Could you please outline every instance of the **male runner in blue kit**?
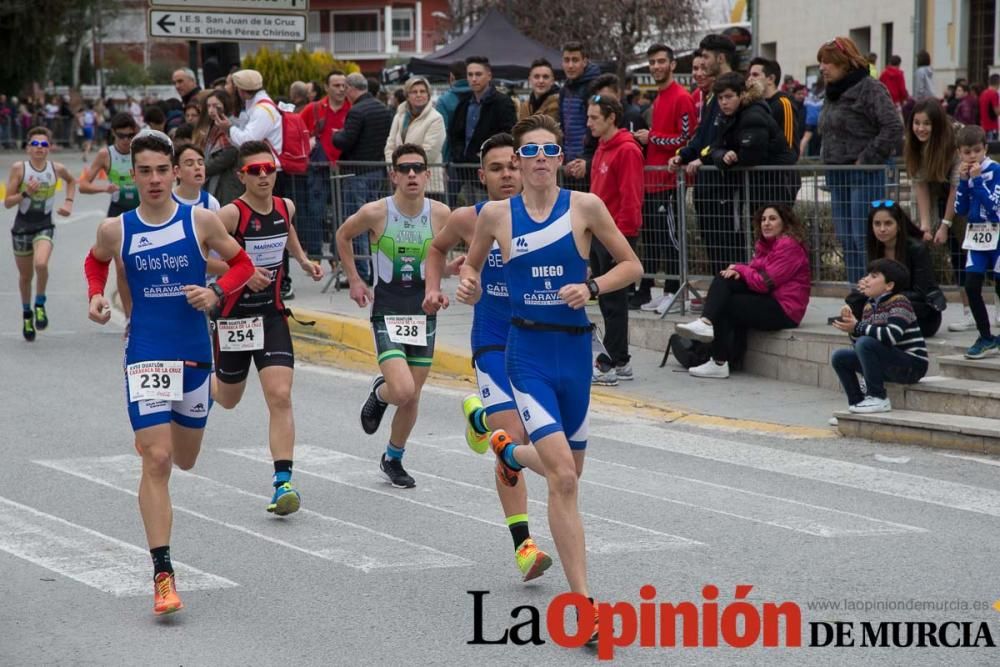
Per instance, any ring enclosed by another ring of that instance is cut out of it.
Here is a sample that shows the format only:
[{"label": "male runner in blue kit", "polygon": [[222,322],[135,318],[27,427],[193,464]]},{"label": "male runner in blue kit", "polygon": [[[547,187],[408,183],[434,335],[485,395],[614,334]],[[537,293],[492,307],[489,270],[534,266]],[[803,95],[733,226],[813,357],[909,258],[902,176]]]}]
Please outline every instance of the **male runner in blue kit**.
[{"label": "male runner in blue kit", "polygon": [[[110,318],[110,307],[103,293],[113,258],[123,266],[129,292],[134,299],[125,348],[126,392],[129,418],[135,435],[135,445],[142,458],[139,505],[154,566],[154,614],[174,613],[183,607],[177,594],[169,547],[173,516],[168,485],[173,462],[186,471],[195,464],[211,404],[209,392],[212,363],[212,349],[206,314],[227,294],[238,292],[254,272],[252,261],[213,212],[176,203],[171,196],[173,146],[168,136],[157,131],[144,130],[131,142],[132,176],[139,192],[139,207],[103,221],[97,230],[97,240],[86,259],[90,319],[104,325]],[[213,250],[231,267],[224,277],[205,288],[206,255]]]},{"label": "male runner in blue kit", "polygon": [[[515,404],[505,366],[505,352],[510,322],[510,306],[499,247],[494,243],[482,272],[483,296],[475,305],[471,336],[471,346],[479,393],[470,395],[462,402],[466,421],[466,440],[472,450],[482,454],[489,448],[489,430],[502,428],[518,442],[527,443],[527,438]],[[551,557],[539,549],[531,537],[528,525],[527,489],[521,472],[510,469],[497,458],[495,484],[507,525],[514,542],[516,562],[525,582],[536,578],[551,566]],[[448,306],[448,298],[440,290],[441,277],[444,272],[447,253],[461,240],[468,246],[472,241],[479,212],[488,201],[482,201],[473,206],[454,209],[443,231],[435,237],[428,254],[424,309],[430,315]],[[505,200],[521,191],[521,173],[514,165],[514,140],[509,133],[499,133],[486,140],[481,147],[479,177],[492,201]],[[526,449],[530,459],[526,466],[544,475],[537,453]]]},{"label": "male runner in blue kit", "polygon": [[[457,299],[473,305],[482,296],[481,271],[494,242],[498,243],[504,264],[512,317],[506,355],[507,371],[521,419],[545,470],[548,487],[548,510],[550,527],[571,591],[589,597],[584,532],[577,503],[578,479],[583,467],[587,436],[591,370],[591,330],[584,306],[601,292],[618,290],[642,277],[642,265],[599,198],[591,194],[560,189],[556,180],[563,158],[559,125],[549,116],[535,115],[518,122],[513,129],[517,163],[522,175],[523,193],[506,201],[490,202],[482,209],[466,262],[461,268]],[[527,445],[516,443],[501,429],[491,436],[491,448],[512,471],[523,468]],[[598,279],[587,279],[587,261],[592,234],[607,248],[616,265]],[[596,641],[596,625],[591,639]]]}]

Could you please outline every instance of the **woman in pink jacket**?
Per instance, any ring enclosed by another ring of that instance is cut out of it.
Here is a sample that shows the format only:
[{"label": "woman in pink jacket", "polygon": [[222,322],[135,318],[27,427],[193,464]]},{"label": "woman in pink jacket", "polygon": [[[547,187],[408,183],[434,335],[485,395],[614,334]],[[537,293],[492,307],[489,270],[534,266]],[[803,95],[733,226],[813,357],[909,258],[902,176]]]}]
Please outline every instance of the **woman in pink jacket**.
[{"label": "woman in pink jacket", "polygon": [[752,329],[770,331],[797,327],[804,315],[808,304],[811,279],[804,227],[793,211],[785,205],[777,204],[761,208],[754,216],[753,224],[756,241],[754,256],[750,264],[732,264],[713,280],[707,296],[702,317],[691,322],[678,325],[677,330],[681,335],[712,344],[712,358],[704,364],[689,369],[689,374],[696,377],[725,378],[729,376],[729,360],[742,351],[735,349],[734,338],[734,331]]}]

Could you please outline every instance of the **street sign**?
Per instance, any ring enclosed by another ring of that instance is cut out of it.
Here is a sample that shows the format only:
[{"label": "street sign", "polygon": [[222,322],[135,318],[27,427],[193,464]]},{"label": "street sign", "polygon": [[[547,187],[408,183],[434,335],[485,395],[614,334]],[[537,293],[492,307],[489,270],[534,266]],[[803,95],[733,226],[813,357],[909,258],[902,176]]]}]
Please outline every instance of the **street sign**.
[{"label": "street sign", "polygon": [[304,42],[307,37],[307,20],[304,14],[241,13],[196,11],[149,10],[148,33],[151,38],[176,38],[188,40],[245,41],[264,42],[273,41]]},{"label": "street sign", "polygon": [[275,11],[294,11],[303,12],[308,11],[309,0],[149,0],[149,6],[154,7],[176,7],[194,11],[211,10],[224,8],[248,11],[258,10]]}]

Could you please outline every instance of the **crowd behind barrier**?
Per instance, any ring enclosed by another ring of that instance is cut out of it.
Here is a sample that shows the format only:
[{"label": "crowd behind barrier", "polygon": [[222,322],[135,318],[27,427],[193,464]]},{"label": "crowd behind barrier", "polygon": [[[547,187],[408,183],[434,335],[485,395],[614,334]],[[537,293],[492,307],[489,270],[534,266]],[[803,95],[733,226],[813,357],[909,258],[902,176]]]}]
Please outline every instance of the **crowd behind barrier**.
[{"label": "crowd behind barrier", "polygon": [[[755,210],[765,202],[780,201],[790,204],[805,224],[812,276],[816,282],[844,282],[847,278],[844,254],[857,248],[864,252],[866,218],[835,220],[830,182],[845,171],[862,171],[884,179],[886,188],[865,196],[897,201],[909,208],[911,204],[909,181],[904,169],[895,163],[881,166],[829,166],[816,164],[728,169],[723,185],[710,179],[722,173],[714,167],[702,167],[693,178],[678,172],[676,196],[643,217],[643,228],[663,231],[642,235],[637,249],[649,278],[681,278],[678,241],[682,223],[686,229],[686,275],[701,278],[712,276],[732,263],[748,262],[754,249],[750,221]],[[392,194],[385,163],[340,161],[333,165],[315,163],[310,167],[329,179],[328,188],[308,187],[309,207],[299,215],[298,233],[308,253],[317,258],[336,260],[336,249],[330,241],[344,217],[344,197],[351,195],[353,182],[363,176],[369,201]],[[470,205],[486,197],[476,175],[477,165],[436,164],[446,175],[445,187],[427,194],[452,206]],[[946,248],[934,246],[935,264],[942,285],[954,284],[953,273],[948,269]],[[706,195],[724,206],[702,207]],[[645,167],[646,175],[666,167]],[[363,244],[357,248],[363,256],[369,255]],[[284,192],[285,196],[296,198],[302,193]],[[474,178],[456,179],[454,174],[470,175]],[[839,233],[840,229],[849,230],[850,236]],[[782,198],[775,198],[774,192],[782,192]]]}]

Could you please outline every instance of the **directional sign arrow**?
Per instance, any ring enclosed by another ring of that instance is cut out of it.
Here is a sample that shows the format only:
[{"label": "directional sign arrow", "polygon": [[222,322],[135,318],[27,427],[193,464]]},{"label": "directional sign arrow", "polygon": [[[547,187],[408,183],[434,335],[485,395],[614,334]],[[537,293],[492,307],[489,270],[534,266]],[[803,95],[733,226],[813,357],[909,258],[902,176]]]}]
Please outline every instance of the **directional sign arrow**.
[{"label": "directional sign arrow", "polygon": [[176,23],[172,21],[168,22],[170,15],[166,14],[157,21],[157,26],[166,33],[170,33],[169,27],[172,27],[176,25]]}]

